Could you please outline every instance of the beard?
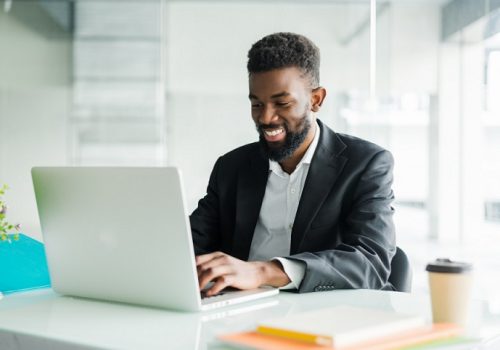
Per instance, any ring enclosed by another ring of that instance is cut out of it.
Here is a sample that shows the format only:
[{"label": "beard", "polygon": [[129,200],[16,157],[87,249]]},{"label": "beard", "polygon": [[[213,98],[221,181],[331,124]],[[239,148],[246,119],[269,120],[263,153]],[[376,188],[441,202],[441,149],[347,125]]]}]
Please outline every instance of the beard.
[{"label": "beard", "polygon": [[[291,132],[287,123],[282,125],[272,124],[268,125],[260,124],[256,125],[259,135],[259,143],[264,154],[268,158],[273,161],[280,162],[285,160],[291,156],[299,147],[304,141],[311,128],[311,122],[306,113],[301,119],[296,132]],[[263,130],[276,128],[280,126],[283,127],[286,132],[285,140],[279,144],[268,143],[265,139]]]}]

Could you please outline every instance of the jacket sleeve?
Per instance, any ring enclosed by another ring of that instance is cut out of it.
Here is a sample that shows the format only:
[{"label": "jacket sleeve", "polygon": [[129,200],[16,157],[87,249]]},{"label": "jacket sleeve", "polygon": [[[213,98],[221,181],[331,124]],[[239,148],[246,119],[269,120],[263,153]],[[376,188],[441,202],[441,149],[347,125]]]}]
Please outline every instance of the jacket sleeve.
[{"label": "jacket sleeve", "polygon": [[220,159],[220,157],[215,164],[210,177],[206,195],[198,202],[198,206],[190,216],[190,222],[195,253],[197,255],[208,253],[219,249],[220,243],[220,218],[218,186],[217,182]]},{"label": "jacket sleeve", "polygon": [[337,289],[361,288],[370,289],[393,289],[388,280],[390,272],[390,262],[396,250],[395,241],[395,230],[392,217],[394,210],[391,205],[394,197],[391,187],[393,180],[393,159],[390,152],[383,150],[373,155],[360,175],[354,187],[352,202],[347,212],[341,220],[336,232],[330,233],[340,235],[340,241],[334,248],[313,252],[304,252],[286,257],[306,264],[306,271],[298,292],[306,292]]}]

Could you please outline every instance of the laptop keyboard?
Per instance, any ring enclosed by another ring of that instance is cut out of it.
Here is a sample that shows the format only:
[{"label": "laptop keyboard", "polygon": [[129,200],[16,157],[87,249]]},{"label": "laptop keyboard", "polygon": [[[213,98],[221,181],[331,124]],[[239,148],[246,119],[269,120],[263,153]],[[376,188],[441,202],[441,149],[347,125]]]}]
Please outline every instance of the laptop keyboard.
[{"label": "laptop keyboard", "polygon": [[201,299],[204,300],[210,299],[222,296],[226,294],[226,293],[222,291],[216,294],[211,296],[207,296],[205,292],[203,291],[201,292],[200,293]]}]

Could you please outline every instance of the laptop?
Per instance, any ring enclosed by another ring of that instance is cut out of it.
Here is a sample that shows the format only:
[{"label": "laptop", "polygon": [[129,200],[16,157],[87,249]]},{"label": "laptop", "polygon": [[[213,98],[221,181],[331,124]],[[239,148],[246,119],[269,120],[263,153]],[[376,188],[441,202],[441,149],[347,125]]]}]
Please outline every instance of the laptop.
[{"label": "laptop", "polygon": [[56,292],[66,295],[128,303],[185,311],[201,311],[275,295],[279,289],[266,287],[250,290],[228,290],[209,298],[202,298],[198,284],[191,230],[183,191],[180,171],[174,167],[139,168],[135,167],[36,167],[31,170],[52,288]]}]

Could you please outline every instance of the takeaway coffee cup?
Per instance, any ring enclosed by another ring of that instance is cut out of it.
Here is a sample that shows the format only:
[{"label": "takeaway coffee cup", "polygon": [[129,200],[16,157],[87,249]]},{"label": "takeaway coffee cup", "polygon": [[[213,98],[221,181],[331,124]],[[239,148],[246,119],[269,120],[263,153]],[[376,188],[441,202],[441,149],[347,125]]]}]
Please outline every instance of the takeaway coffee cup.
[{"label": "takeaway coffee cup", "polygon": [[472,285],[472,264],[453,261],[449,259],[438,259],[427,265],[426,270],[428,273],[431,296],[433,320],[434,323],[442,322],[458,324],[462,326],[466,325],[470,299],[470,293]]}]

